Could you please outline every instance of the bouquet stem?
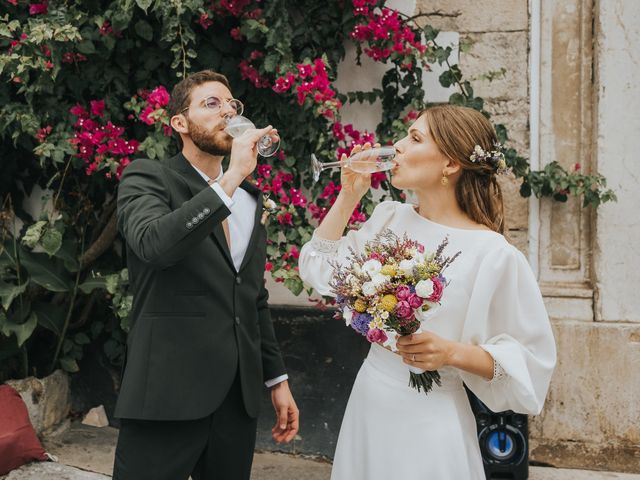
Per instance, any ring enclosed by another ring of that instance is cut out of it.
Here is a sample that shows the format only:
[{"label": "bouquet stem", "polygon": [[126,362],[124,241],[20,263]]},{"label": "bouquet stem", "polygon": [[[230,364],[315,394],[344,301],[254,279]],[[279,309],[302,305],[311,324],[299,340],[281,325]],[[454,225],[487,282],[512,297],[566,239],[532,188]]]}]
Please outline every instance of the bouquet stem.
[{"label": "bouquet stem", "polygon": [[436,371],[425,371],[421,373],[415,373],[412,371],[410,371],[410,377],[409,386],[413,388],[418,390],[419,393],[423,388],[426,395],[431,391],[433,387],[433,383],[441,387],[441,379],[440,374]]}]

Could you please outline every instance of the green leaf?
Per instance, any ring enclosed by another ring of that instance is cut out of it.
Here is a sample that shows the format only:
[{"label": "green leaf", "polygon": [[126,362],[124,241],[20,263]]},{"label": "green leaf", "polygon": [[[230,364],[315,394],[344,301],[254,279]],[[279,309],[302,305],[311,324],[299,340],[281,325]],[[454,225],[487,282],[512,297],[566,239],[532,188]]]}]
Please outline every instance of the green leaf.
[{"label": "green leaf", "polygon": [[36,246],[43,234],[44,229],[47,224],[47,221],[41,220],[29,226],[21,240],[23,244],[27,246],[32,249]]},{"label": "green leaf", "polygon": [[96,49],[94,43],[90,40],[85,39],[77,43],[76,46],[77,51],[83,54],[88,55],[92,54],[96,52]]},{"label": "green leaf", "polygon": [[86,294],[92,293],[91,292],[96,289],[106,289],[107,281],[107,277],[93,277],[79,285],[79,289]]},{"label": "green leaf", "polygon": [[50,256],[54,256],[58,251],[62,244],[63,234],[59,231],[48,227],[41,239],[41,244],[46,253]]},{"label": "green leaf", "polygon": [[24,292],[28,284],[28,281],[21,285],[15,285],[6,283],[0,279],[0,297],[2,302],[2,306],[5,310],[9,310],[9,308],[15,298],[19,295]]},{"label": "green leaf", "polygon": [[65,308],[64,307],[42,302],[37,302],[33,307],[34,312],[36,312],[38,320],[38,324],[44,328],[54,333],[59,338],[62,334],[66,313]]},{"label": "green leaf", "polygon": [[141,20],[136,23],[135,28],[135,32],[142,38],[150,42],[153,38],[153,29],[149,23],[143,20]]},{"label": "green leaf", "polygon": [[74,338],[75,343],[79,344],[80,345],[84,345],[89,344],[91,340],[90,339],[85,333],[80,332],[75,335]]},{"label": "green leaf", "polygon": [[67,232],[64,236],[61,247],[55,254],[56,257],[62,260],[66,269],[71,272],[76,272],[79,267],[79,262],[76,254],[77,246],[75,236]]},{"label": "green leaf", "polygon": [[14,333],[19,347],[21,347],[27,339],[31,336],[37,325],[37,316],[33,311],[25,323],[18,324],[13,322],[4,316],[0,316],[0,331],[7,337]]},{"label": "green leaf", "polygon": [[28,272],[31,278],[31,280],[51,291],[58,292],[64,292],[69,291],[72,287],[72,283],[65,271],[61,260],[54,258],[49,258],[44,255],[24,252],[21,258],[21,262]]},{"label": "green leaf", "polygon": [[79,368],[76,360],[72,358],[68,357],[65,357],[60,359],[60,364],[62,368],[66,371],[70,373],[74,373],[79,371]]},{"label": "green leaf", "polygon": [[289,278],[284,281],[284,285],[293,293],[297,296],[301,293],[304,287],[303,282],[298,278]]}]

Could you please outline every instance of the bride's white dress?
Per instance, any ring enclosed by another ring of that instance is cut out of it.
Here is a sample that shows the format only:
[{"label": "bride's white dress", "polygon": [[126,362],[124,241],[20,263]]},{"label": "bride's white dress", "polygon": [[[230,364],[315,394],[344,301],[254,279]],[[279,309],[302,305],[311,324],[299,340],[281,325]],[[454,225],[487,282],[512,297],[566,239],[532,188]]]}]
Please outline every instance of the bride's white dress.
[{"label": "bride's white dress", "polygon": [[[494,357],[496,374],[492,380],[449,367],[440,370],[443,382],[427,396],[408,387],[409,372],[401,357],[376,344],[373,345],[356,378],[345,413],[335,453],[331,480],[472,480],[485,478],[476,433],[476,424],[463,386],[463,382],[493,411],[509,410],[536,415],[542,408],[556,360],[555,343],[539,288],[525,257],[501,235],[493,231],[457,229],[431,222],[418,214],[412,205],[395,202],[382,202],[359,230],[350,232],[337,242],[315,237],[302,248],[299,263],[301,277],[321,294],[330,295],[329,284],[333,270],[328,261],[346,259],[350,248],[362,252],[364,244],[385,228],[390,228],[400,236],[404,233],[433,252],[446,235],[450,240],[444,255],[462,252],[444,274],[450,283],[444,292],[441,306],[422,324],[422,328],[447,339],[479,345]],[[345,328],[345,335],[357,334]]]}]

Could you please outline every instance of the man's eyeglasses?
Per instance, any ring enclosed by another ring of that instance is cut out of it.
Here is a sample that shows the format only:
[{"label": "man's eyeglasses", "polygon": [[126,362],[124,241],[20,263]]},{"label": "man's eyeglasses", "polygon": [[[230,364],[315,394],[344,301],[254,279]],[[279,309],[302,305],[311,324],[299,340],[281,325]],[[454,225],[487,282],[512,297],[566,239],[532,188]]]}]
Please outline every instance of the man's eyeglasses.
[{"label": "man's eyeglasses", "polygon": [[[243,112],[243,106],[242,102],[236,99],[221,100],[221,99],[215,96],[209,96],[198,102],[203,104],[205,108],[212,110],[217,113],[221,110],[223,105],[223,101],[229,104],[234,111],[236,115],[241,115]],[[191,107],[187,106],[179,112],[182,113],[189,109]]]}]

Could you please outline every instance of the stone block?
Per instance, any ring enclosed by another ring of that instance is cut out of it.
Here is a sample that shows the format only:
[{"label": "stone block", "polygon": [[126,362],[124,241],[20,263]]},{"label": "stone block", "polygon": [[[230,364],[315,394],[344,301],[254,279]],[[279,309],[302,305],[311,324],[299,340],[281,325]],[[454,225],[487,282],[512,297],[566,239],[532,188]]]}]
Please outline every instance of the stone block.
[{"label": "stone block", "polygon": [[491,121],[494,125],[503,124],[507,128],[509,138],[507,146],[516,149],[519,154],[524,157],[529,157],[529,120],[530,108],[528,98],[519,98],[506,100],[494,99],[485,102],[485,108],[491,115]]},{"label": "stone block", "polygon": [[505,211],[506,225],[508,229],[524,230],[528,229],[529,215],[529,199],[521,196],[519,192],[521,180],[517,179],[512,175],[504,175],[499,177],[498,181],[502,189],[504,206]]},{"label": "stone block", "polygon": [[[460,54],[460,68],[465,78],[477,78],[472,84],[476,95],[488,99],[525,99],[528,95],[528,32],[499,32],[497,33],[472,33],[464,35],[461,39],[461,43],[470,45],[467,49],[463,49]],[[498,72],[503,68],[507,70],[504,74],[490,81],[481,77],[491,72]]]},{"label": "stone block", "polygon": [[508,230],[505,235],[507,240],[519,250],[528,258],[529,253],[528,250],[529,246],[528,237],[528,230]]},{"label": "stone block", "polygon": [[9,473],[3,480],[41,480],[45,479],[58,480],[108,480],[112,477],[96,473],[84,471],[70,466],[51,462],[35,462],[26,465]]},{"label": "stone block", "polygon": [[109,421],[106,414],[104,406],[102,405],[91,409],[85,416],[82,422],[82,424],[95,427],[105,427],[109,425]]},{"label": "stone block", "polygon": [[66,419],[70,409],[69,380],[67,374],[61,370],[57,370],[51,375],[42,379],[31,377],[20,380],[11,380],[6,382],[19,392],[27,407],[32,425],[38,435],[49,432]]},{"label": "stone block", "polygon": [[419,19],[422,24],[427,23],[441,30],[469,32],[503,31],[524,30],[528,29],[528,5],[527,0],[518,0],[505,2],[504,0],[484,0],[480,2],[472,3],[467,0],[417,0],[415,14],[432,12],[437,14]]},{"label": "stone block", "polygon": [[[615,470],[630,471],[626,463],[635,457],[635,466],[640,455],[640,425],[637,421],[640,416],[640,382],[635,381],[640,360],[640,325],[624,324],[610,324],[562,320],[552,322],[558,351],[558,362],[543,412],[531,422],[531,438],[540,455],[539,460],[549,457],[554,449],[561,448],[568,453],[554,458],[552,465],[562,467],[608,468]],[[618,460],[602,454],[616,451],[620,454]]]}]

